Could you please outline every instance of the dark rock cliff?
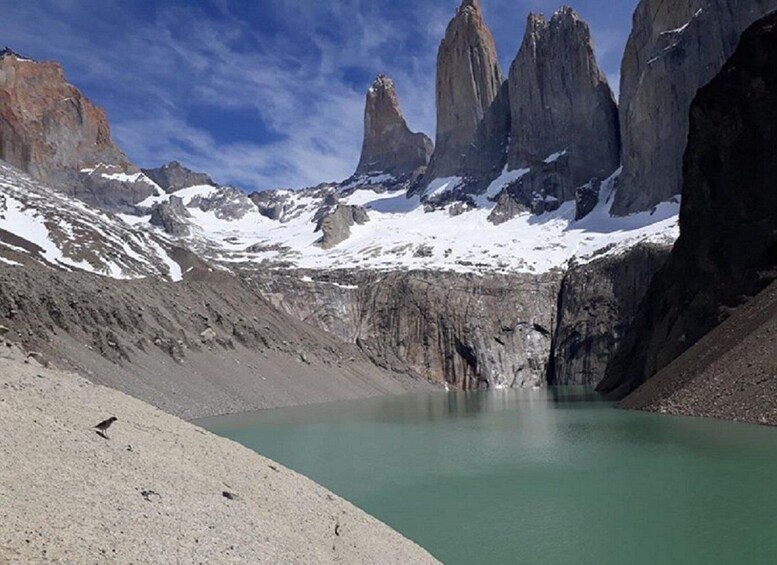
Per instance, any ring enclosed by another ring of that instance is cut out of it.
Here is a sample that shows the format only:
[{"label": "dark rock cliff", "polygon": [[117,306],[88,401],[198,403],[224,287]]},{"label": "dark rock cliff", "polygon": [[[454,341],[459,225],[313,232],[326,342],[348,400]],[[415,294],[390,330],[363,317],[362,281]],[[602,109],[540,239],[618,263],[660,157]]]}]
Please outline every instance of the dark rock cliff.
[{"label": "dark rock cliff", "polygon": [[688,112],[697,90],[712,79],[735,50],[741,33],[751,24],[777,7],[777,0],[641,0],[634,14],[633,28],[626,47],[621,69],[620,116],[623,145],[623,172],[613,211],[620,215],[647,210],[679,193],[682,185],[682,159],[688,135]]},{"label": "dark rock cliff", "polygon": [[777,15],[770,15],[745,33],[736,52],[716,78],[698,93],[692,105],[688,146],[684,161],[683,197],[680,218],[681,235],[667,263],[654,279],[633,325],[609,366],[599,389],[620,395],[629,393],[695,343],[728,315],[729,309],[755,295],[777,276],[777,162],[774,158],[774,146],[777,134]]},{"label": "dark rock cliff", "polygon": [[552,385],[581,385],[594,386],[603,378],[607,364],[634,317],[653,277],[665,262],[671,248],[654,244],[641,244],[621,255],[602,258],[587,264],[575,266],[567,272],[562,282],[558,305],[557,322],[554,336],[547,382]]}]

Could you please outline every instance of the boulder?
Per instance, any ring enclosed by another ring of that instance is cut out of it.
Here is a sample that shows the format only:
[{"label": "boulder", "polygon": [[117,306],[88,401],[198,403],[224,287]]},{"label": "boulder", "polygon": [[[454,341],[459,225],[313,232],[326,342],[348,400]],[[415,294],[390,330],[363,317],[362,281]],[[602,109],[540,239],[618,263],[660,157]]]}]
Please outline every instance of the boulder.
[{"label": "boulder", "polygon": [[350,235],[350,228],[355,224],[361,225],[369,221],[369,216],[364,208],[357,206],[337,204],[332,211],[324,215],[318,222],[315,232],[322,232],[322,237],[315,243],[324,249],[329,249],[347,240]]}]

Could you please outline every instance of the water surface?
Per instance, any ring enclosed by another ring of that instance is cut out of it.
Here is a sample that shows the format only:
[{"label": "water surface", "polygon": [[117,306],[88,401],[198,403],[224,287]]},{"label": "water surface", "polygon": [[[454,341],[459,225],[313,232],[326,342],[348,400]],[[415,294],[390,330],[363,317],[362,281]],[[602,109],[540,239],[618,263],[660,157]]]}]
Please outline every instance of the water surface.
[{"label": "water surface", "polygon": [[741,424],[621,411],[583,391],[572,389],[470,393],[437,393],[372,399],[266,411],[197,422],[213,431],[235,440],[319,482],[412,539],[447,564],[558,563],[622,564],[659,563],[703,564],[777,563],[777,430]]}]

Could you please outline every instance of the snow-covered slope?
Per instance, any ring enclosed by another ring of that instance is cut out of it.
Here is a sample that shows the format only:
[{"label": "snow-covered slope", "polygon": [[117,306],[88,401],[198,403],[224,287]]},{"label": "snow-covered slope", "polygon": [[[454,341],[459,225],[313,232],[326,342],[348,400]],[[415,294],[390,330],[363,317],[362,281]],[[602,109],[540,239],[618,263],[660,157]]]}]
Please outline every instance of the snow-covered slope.
[{"label": "snow-covered slope", "polygon": [[[250,197],[236,188],[207,185],[190,186],[168,194],[160,189],[137,206],[137,215],[111,215],[53,190],[11,167],[0,163],[0,262],[20,265],[32,260],[71,270],[82,270],[116,278],[159,276],[180,280],[183,270],[168,254],[174,245],[189,248],[207,259],[230,268],[272,268],[402,270],[433,270],[482,273],[542,273],[624,250],[642,241],[671,243],[677,236],[678,202],[661,203],[653,212],[623,217],[609,216],[618,173],[602,185],[600,202],[586,218],[575,220],[575,202],[564,203],[555,211],[539,215],[527,212],[497,226],[489,220],[499,194],[510,184],[521,178],[524,171],[506,172],[481,196],[441,207],[426,205],[418,195],[408,197],[408,184],[385,177],[362,177],[299,191],[274,191]],[[340,206],[367,211],[368,221],[343,227],[348,237],[329,250],[319,246],[321,220]],[[179,198],[183,206],[169,206],[167,213],[188,227],[187,234],[174,237],[150,222],[153,212]],[[460,179],[447,179],[448,186],[455,186]]]},{"label": "snow-covered slope", "polygon": [[163,235],[134,229],[116,216],[97,210],[84,203],[55,191],[0,160],[0,263],[23,266],[29,262],[37,262],[67,270],[80,270],[114,278],[124,279],[153,276],[181,280],[183,270],[170,254],[173,246]]},{"label": "snow-covered slope", "polygon": [[[602,184],[600,202],[589,216],[575,221],[575,202],[564,203],[555,211],[537,216],[528,212],[497,226],[488,219],[495,205],[494,199],[507,185],[521,177],[521,171],[512,171],[497,179],[484,195],[467,202],[458,201],[441,209],[426,206],[418,196],[407,197],[407,185],[395,185],[383,178],[353,180],[300,191],[277,191],[262,194],[263,201],[272,203],[272,213],[260,205],[245,206],[244,196],[229,189],[210,186],[189,187],[165,196],[155,196],[142,203],[148,209],[173,196],[181,198],[191,217],[182,219],[190,225],[191,234],[185,238],[190,246],[224,263],[314,269],[348,268],[382,270],[420,269],[464,272],[541,273],[563,267],[571,261],[584,262],[603,255],[617,253],[643,241],[672,243],[678,235],[677,220],[679,202],[662,203],[653,212],[613,218],[609,213],[615,189],[617,174]],[[350,225],[350,236],[328,251],[317,245],[322,234],[316,230],[319,219],[337,204],[362,207],[370,218],[364,225]],[[148,225],[149,215],[123,218],[136,225]],[[223,206],[234,207],[239,204],[240,214],[223,214]],[[446,186],[456,186],[458,179],[446,179]]]}]

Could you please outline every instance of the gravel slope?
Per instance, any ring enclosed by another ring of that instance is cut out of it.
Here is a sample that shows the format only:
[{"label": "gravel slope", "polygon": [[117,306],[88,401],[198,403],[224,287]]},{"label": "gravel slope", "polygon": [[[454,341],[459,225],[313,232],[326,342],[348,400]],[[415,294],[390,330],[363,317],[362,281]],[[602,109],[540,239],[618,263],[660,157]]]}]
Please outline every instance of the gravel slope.
[{"label": "gravel slope", "polygon": [[619,403],[621,407],[681,415],[709,417],[777,426],[777,348],[774,343],[777,336],[777,283],[773,283],[749,302],[732,312],[728,318],[673,362]]},{"label": "gravel slope", "polygon": [[[218,437],[122,393],[93,384],[73,374],[45,369],[33,359],[24,364],[18,350],[1,344],[0,369],[0,563],[435,563],[430,555],[383,524],[309,480],[233,442]],[[91,426],[110,416],[118,417],[106,440],[97,435]]]},{"label": "gravel slope", "polygon": [[378,369],[356,345],[342,343],[335,337],[281,312],[240,279],[224,273],[188,273],[188,279],[178,283],[149,279],[124,282],[82,273],[68,273],[32,266],[21,268],[0,265],[0,324],[10,329],[6,338],[28,351],[40,351],[53,366],[83,375],[92,381],[124,392],[179,417],[190,419],[261,409],[432,389],[433,385],[399,366],[395,372]]}]

